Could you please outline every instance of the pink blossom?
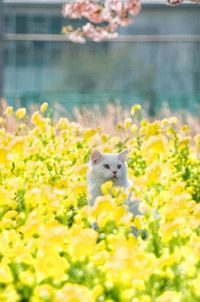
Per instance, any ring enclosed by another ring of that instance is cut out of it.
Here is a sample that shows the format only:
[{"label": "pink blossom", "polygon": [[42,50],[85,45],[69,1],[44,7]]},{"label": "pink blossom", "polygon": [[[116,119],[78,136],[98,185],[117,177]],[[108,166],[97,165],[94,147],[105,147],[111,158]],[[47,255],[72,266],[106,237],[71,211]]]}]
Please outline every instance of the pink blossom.
[{"label": "pink blossom", "polygon": [[[84,43],[88,39],[98,42],[105,40],[116,38],[118,35],[116,32],[119,26],[127,26],[133,21],[132,17],[136,15],[140,12],[141,8],[141,4],[140,0],[74,0],[67,3],[63,6],[63,15],[70,19],[86,19],[87,24],[80,26],[82,27],[74,28],[71,26],[66,27],[63,31],[68,37],[71,41],[79,43]],[[167,4],[174,6],[180,4],[185,0],[165,0]],[[193,2],[200,2],[200,0],[190,0]]]},{"label": "pink blossom", "polygon": [[[115,32],[119,26],[125,26],[129,25],[132,21],[132,16],[138,14],[141,7],[140,0],[104,0],[99,1],[93,0],[77,0],[68,3],[63,6],[63,15],[71,19],[79,19],[84,18],[88,20],[88,23],[77,29],[70,28],[70,30],[65,30],[64,33],[67,34],[70,40],[75,42],[84,43],[86,39],[90,39],[97,42],[115,38],[119,35]],[[97,24],[101,24],[101,26],[97,26]]]},{"label": "pink blossom", "polygon": [[105,19],[103,13],[103,7],[100,5],[91,3],[91,4],[88,5],[86,10],[83,14],[83,16],[89,20],[91,22],[96,23],[100,23],[105,21]]},{"label": "pink blossom", "polygon": [[75,31],[73,32],[68,34],[68,39],[73,42],[75,43],[79,43],[82,44],[86,42],[86,40],[80,32]]},{"label": "pink blossom", "polygon": [[184,0],[167,0],[167,2],[168,4],[173,6],[181,4],[183,1]]},{"label": "pink blossom", "polygon": [[86,37],[96,42],[100,42],[104,40],[113,39],[117,37],[118,35],[117,33],[109,32],[109,30],[107,27],[106,29],[99,27],[97,27],[90,23],[88,23],[82,28],[84,33]]},{"label": "pink blossom", "polygon": [[63,6],[63,11],[62,11],[64,16],[67,17],[71,17],[69,18],[76,19],[81,18],[84,11],[85,11],[86,7],[85,3],[81,2],[83,1],[77,0],[77,2],[73,3],[68,3]]},{"label": "pink blossom", "polygon": [[129,14],[134,15],[136,15],[140,12],[141,8],[141,3],[139,1],[135,0],[129,0],[127,3],[127,9],[129,12]]}]

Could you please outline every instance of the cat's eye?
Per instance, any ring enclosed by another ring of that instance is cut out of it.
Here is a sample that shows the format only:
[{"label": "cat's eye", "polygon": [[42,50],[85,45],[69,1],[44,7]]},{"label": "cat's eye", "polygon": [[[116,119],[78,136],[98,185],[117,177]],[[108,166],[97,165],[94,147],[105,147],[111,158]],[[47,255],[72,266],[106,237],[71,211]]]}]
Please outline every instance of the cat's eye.
[{"label": "cat's eye", "polygon": [[120,164],[116,167],[119,169],[123,166]]},{"label": "cat's eye", "polygon": [[105,167],[103,168],[110,169],[110,166],[107,164],[102,165]]}]

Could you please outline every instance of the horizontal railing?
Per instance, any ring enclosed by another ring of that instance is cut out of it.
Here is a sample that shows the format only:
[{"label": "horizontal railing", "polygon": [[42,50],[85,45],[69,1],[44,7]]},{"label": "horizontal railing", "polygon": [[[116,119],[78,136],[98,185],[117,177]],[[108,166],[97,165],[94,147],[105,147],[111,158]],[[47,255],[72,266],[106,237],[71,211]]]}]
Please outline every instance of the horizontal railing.
[{"label": "horizontal railing", "polygon": [[[113,40],[109,40],[109,41],[118,42],[167,42],[171,43],[176,42],[200,42],[200,35],[175,35],[167,34],[165,35],[119,35],[119,37]],[[9,33],[5,34],[5,40],[10,41],[38,41],[43,42],[41,41],[54,42],[62,42],[69,41],[67,37],[67,36],[60,34],[14,34]]]}]

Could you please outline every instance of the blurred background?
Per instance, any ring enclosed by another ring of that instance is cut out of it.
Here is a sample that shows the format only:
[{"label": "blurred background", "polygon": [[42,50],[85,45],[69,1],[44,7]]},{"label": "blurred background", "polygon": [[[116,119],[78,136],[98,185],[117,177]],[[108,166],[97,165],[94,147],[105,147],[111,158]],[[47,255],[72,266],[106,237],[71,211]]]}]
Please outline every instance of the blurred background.
[{"label": "blurred background", "polygon": [[91,105],[98,104],[101,108],[108,102],[118,101],[122,106],[130,106],[134,103],[147,104],[149,115],[154,116],[164,103],[173,111],[187,110],[192,114],[198,114],[200,103],[200,5],[194,4],[183,4],[173,8],[166,5],[165,1],[142,1],[142,10],[130,26],[120,29],[120,37],[116,40],[102,43],[88,42],[82,45],[67,41],[66,37],[62,33],[62,27],[71,23],[61,13],[64,0],[0,0],[0,61],[0,92],[10,105],[27,107],[32,104],[46,101],[52,106],[58,104],[69,111],[75,106]]}]

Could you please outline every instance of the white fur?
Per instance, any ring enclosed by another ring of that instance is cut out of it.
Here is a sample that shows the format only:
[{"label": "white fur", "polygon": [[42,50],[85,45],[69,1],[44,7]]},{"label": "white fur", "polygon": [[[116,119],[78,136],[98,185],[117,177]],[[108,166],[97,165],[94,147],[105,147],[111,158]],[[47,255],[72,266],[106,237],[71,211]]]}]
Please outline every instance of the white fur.
[{"label": "white fur", "polygon": [[[126,162],[126,159],[128,151],[124,151],[118,154],[103,154],[96,150],[93,150],[92,152],[87,175],[88,187],[88,206],[94,206],[96,197],[102,195],[101,188],[102,184],[103,184],[107,181],[112,180],[114,185],[115,186],[119,186],[123,187],[127,189],[132,185],[128,178],[128,174]],[[124,204],[126,204],[129,211],[134,215],[142,215],[139,209],[140,201],[136,199],[132,200],[132,193],[130,192],[127,200],[124,201]],[[104,167],[105,163],[109,165],[110,169],[107,169]],[[116,171],[116,178],[112,176],[114,176],[113,171]],[[119,170],[118,165],[122,165]]]},{"label": "white fur", "polygon": [[[127,166],[125,162],[127,154],[127,150],[119,154],[103,154],[95,150],[92,153],[87,176],[88,186],[88,202],[89,206],[93,206],[95,202],[96,197],[102,194],[101,190],[101,186],[107,181],[112,180],[115,187],[116,186],[121,186],[127,188],[130,184],[127,173]],[[106,164],[109,165],[110,169],[107,169],[103,166]],[[113,171],[117,172],[115,178]],[[118,166],[121,165],[121,168]]]}]

